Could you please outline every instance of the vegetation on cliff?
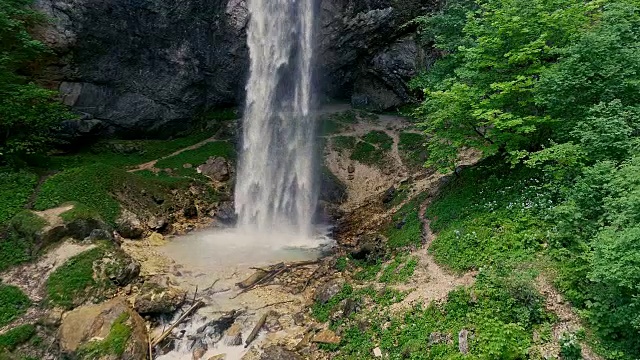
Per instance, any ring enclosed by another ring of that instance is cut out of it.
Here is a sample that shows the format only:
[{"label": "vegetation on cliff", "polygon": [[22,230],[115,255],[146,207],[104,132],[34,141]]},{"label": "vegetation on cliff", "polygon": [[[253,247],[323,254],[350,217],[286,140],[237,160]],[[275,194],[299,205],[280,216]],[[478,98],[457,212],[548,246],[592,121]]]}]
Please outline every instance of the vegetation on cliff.
[{"label": "vegetation on cliff", "polygon": [[483,0],[450,2],[441,13],[420,18],[424,38],[445,54],[431,70],[416,79],[413,84],[424,91],[425,99],[418,111],[425,131],[434,138],[429,144],[430,156],[427,163],[443,170],[455,168],[458,148],[465,147],[480,149],[488,160],[475,169],[463,171],[462,176],[449,186],[427,212],[439,236],[432,248],[441,262],[461,271],[508,264],[513,261],[538,262],[541,255],[555,266],[556,284],[581,312],[588,324],[592,340],[607,358],[630,359],[640,352],[640,329],[638,318],[640,239],[638,229],[637,207],[640,202],[638,139],[640,127],[640,7],[636,1],[614,0],[607,1],[539,0],[529,2]]}]

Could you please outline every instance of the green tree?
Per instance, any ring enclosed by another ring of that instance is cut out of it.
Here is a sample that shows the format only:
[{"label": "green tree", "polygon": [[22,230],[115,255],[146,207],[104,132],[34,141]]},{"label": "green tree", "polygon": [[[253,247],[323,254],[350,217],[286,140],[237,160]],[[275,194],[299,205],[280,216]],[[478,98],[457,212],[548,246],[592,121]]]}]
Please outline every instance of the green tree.
[{"label": "green tree", "polygon": [[548,66],[558,60],[557,49],[563,48],[572,41],[589,22],[589,13],[596,5],[576,0],[535,0],[526,2],[517,0],[483,0],[478,3],[478,9],[469,13],[463,31],[463,38],[454,37],[452,42],[459,45],[455,53],[451,55],[456,61],[446,60],[457,65],[449,78],[442,80],[439,86],[428,86],[425,90],[426,99],[417,113],[425,119],[422,124],[427,132],[435,136],[430,144],[431,152],[430,163],[442,170],[451,169],[455,164],[455,155],[460,147],[473,147],[483,151],[485,156],[503,152],[521,157],[520,150],[531,151],[539,150],[542,144],[548,141],[551,131],[556,125],[554,120],[545,114],[535,100],[535,85]]},{"label": "green tree", "polygon": [[0,163],[7,162],[10,158],[40,152],[46,149],[52,140],[51,129],[62,120],[71,117],[65,106],[56,100],[56,92],[47,90],[29,81],[29,66],[47,53],[47,48],[28,33],[31,28],[44,20],[42,15],[33,10],[30,6],[34,0],[3,0],[0,4]]}]

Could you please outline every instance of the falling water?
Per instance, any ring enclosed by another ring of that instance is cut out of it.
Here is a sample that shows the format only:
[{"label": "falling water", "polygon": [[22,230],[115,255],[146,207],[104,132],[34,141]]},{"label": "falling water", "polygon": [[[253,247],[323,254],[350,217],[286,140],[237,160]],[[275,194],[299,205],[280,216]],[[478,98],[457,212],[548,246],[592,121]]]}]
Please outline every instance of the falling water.
[{"label": "falling water", "polygon": [[236,186],[235,200],[239,229],[271,233],[293,232],[299,235],[310,235],[312,215],[316,204],[313,174],[313,144],[315,127],[314,120],[310,113],[311,99],[311,68],[314,12],[313,0],[249,0],[248,4],[250,19],[248,30],[248,42],[251,58],[250,78],[246,87],[247,96],[243,127],[243,139]]}]

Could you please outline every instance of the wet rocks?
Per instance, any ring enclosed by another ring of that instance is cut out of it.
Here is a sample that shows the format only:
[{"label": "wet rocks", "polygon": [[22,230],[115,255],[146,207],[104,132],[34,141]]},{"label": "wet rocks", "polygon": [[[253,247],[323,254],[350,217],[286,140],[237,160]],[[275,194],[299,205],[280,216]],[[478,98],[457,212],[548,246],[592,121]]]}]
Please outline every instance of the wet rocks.
[{"label": "wet rocks", "polygon": [[99,354],[92,359],[101,360],[113,359],[142,360],[146,359],[148,346],[146,329],[144,321],[137,313],[131,310],[121,298],[115,298],[107,302],[96,305],[86,305],[67,313],[64,317],[58,333],[58,337],[61,351],[67,355],[74,356],[86,349],[93,348],[101,342],[108,341],[109,335],[113,333],[112,338],[118,335],[115,331],[125,330],[131,334],[127,339],[117,339],[124,342],[122,354],[116,357],[112,354]]},{"label": "wet rocks", "polygon": [[226,332],[223,338],[223,343],[228,346],[237,346],[242,345],[242,336],[241,327],[237,324],[233,324]]},{"label": "wet rocks", "polygon": [[206,162],[206,163],[198,167],[198,172],[216,181],[221,182],[228,181],[230,178],[230,166],[228,162],[225,158],[221,157],[210,157]]},{"label": "wet rocks", "polygon": [[321,286],[317,288],[314,297],[316,302],[323,304],[327,303],[327,302],[341,291],[344,285],[344,281],[340,279],[335,279],[327,282]]},{"label": "wet rocks", "polygon": [[237,218],[234,205],[232,202],[222,202],[215,213],[216,219],[225,225],[232,225],[236,222]]},{"label": "wet rocks", "polygon": [[132,212],[128,210],[124,209],[119,217],[116,221],[116,229],[120,235],[125,238],[134,239],[140,239],[145,232],[145,228],[140,220],[137,215]]},{"label": "wet rocks", "polygon": [[170,286],[164,286],[150,282],[145,282],[137,295],[133,297],[132,302],[134,309],[139,313],[143,315],[149,315],[170,314],[178,310],[185,300],[186,296],[186,292],[179,288]]},{"label": "wet rocks", "polygon": [[[93,232],[96,230],[100,230],[103,235],[106,233],[111,233],[111,229],[106,223],[101,220],[93,218],[77,218],[66,224],[66,235],[75,239],[82,240],[88,237],[90,238],[92,234],[96,235],[98,234]],[[100,240],[110,240],[113,238],[107,234],[106,236]]]},{"label": "wet rocks", "polygon": [[131,283],[139,276],[141,267],[140,263],[124,252],[120,250],[116,250],[108,253],[103,258],[97,261],[94,265],[94,269],[97,275],[102,278],[108,279],[113,283],[119,286],[125,286]]}]

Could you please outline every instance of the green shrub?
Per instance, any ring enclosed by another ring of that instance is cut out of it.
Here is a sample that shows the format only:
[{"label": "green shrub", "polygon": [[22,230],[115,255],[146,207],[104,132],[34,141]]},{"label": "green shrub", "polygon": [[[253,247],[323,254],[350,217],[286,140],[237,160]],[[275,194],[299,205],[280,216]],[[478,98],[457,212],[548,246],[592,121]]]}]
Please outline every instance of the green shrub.
[{"label": "green shrub", "polygon": [[14,286],[6,285],[0,283],[0,328],[10,323],[17,318],[25,313],[31,304],[30,299],[18,288]]},{"label": "green shrub", "polygon": [[0,238],[0,271],[4,270],[12,266],[20,264],[29,261],[36,255],[36,251],[39,244],[38,234],[46,224],[45,220],[30,211],[25,210],[15,215],[8,224],[4,233]]},{"label": "green shrub", "polygon": [[115,198],[116,193],[146,201],[146,206],[158,206],[140,194],[145,193],[152,194],[164,199],[170,190],[170,184],[149,177],[141,176],[135,173],[130,173],[124,170],[101,164],[96,164],[83,167],[68,169],[51,177],[43,184],[35,206],[40,210],[44,210],[62,205],[62,204],[72,202],[80,205],[77,211],[72,212],[71,214],[81,211],[87,214],[99,214],[102,219],[110,223],[114,223],[120,213],[120,205]]}]

